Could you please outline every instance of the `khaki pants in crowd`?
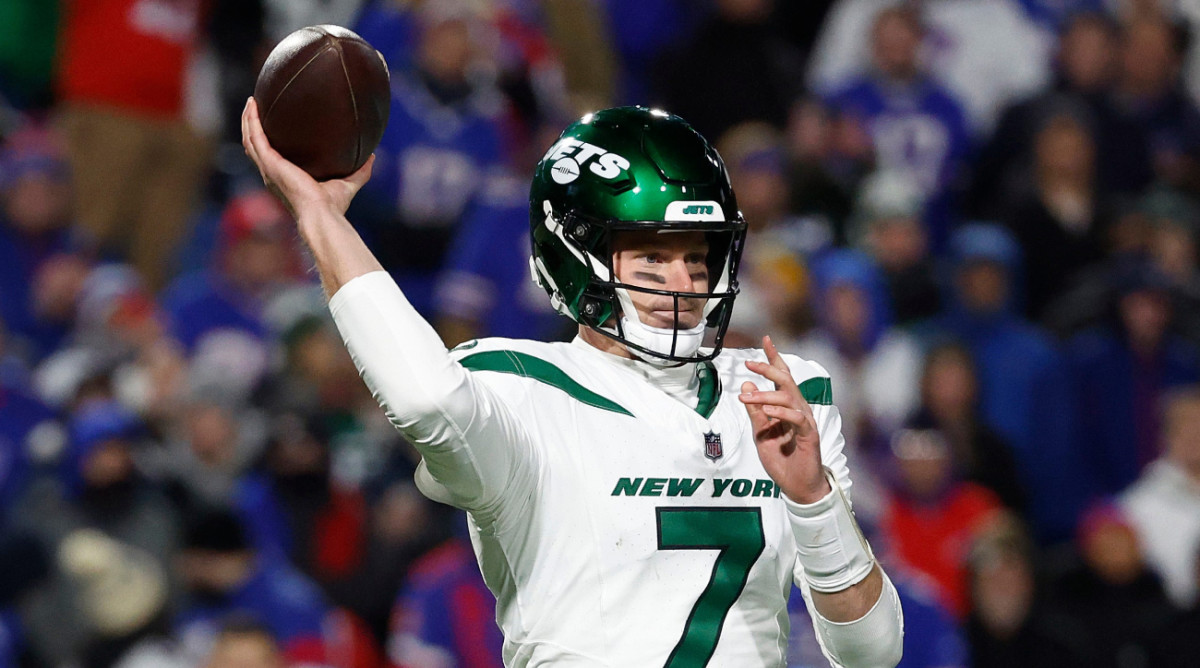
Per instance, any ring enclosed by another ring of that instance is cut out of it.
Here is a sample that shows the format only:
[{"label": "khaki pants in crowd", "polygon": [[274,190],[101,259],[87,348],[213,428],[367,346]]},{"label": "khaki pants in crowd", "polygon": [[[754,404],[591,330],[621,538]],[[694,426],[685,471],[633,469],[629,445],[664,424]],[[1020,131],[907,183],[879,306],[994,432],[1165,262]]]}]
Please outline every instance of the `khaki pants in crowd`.
[{"label": "khaki pants in crowd", "polygon": [[211,147],[208,141],[194,132],[184,121],[166,121],[140,117],[117,110],[68,104],[60,115],[73,175],[76,218],[106,251],[119,253],[140,271],[151,289],[157,290],[172,276],[170,261],[194,211],[194,205],[211,168]]}]

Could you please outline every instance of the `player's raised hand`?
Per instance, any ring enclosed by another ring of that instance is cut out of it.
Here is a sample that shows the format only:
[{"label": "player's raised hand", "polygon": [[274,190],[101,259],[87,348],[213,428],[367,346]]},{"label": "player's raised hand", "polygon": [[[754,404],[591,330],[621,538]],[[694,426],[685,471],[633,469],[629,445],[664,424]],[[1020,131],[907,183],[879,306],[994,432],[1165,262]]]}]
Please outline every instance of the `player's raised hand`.
[{"label": "player's raised hand", "polygon": [[760,459],[766,471],[788,497],[798,503],[812,503],[824,497],[831,489],[822,469],[819,434],[812,408],[804,398],[787,365],[769,337],[763,337],[763,346],[768,362],[746,361],[747,368],[773,383],[775,390],[761,390],[752,382],[743,383],[739,398],[745,405],[750,418]]},{"label": "player's raised hand", "polygon": [[345,178],[318,182],[302,169],[286,159],[271,147],[261,124],[257,103],[253,98],[249,98],[242,114],[242,142],[246,153],[258,168],[266,186],[277,195],[296,218],[311,207],[325,207],[340,215],[344,214],[354,196],[369,179],[375,158],[374,153],[356,172]]}]

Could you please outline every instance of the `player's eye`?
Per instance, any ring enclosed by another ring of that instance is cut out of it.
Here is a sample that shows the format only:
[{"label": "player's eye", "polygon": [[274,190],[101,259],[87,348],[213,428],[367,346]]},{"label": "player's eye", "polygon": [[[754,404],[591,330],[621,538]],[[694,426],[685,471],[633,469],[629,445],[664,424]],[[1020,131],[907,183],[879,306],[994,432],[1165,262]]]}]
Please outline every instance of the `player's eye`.
[{"label": "player's eye", "polygon": [[648,253],[642,257],[644,262],[651,264],[660,264],[663,260],[661,255],[656,253]]}]

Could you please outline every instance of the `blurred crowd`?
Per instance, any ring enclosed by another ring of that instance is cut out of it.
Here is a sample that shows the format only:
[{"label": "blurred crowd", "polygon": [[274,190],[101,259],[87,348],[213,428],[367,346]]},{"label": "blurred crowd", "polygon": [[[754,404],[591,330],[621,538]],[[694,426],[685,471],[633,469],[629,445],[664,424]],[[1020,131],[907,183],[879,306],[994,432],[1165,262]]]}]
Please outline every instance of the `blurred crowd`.
[{"label": "blurred crowd", "polygon": [[[392,71],[391,117],[370,181],[348,216],[449,347],[482,335],[568,340],[574,332],[528,277],[528,183],[532,166],[566,123],[589,109],[624,104],[656,105],[685,117],[723,154],[750,230],[729,346],[755,346],[762,335],[829,370],[846,437],[858,517],[900,591],[906,614],[905,667],[1200,667],[1200,40],[1200,3],[1174,0],[8,0],[0,15],[0,668],[203,667],[469,668],[501,665],[493,599],[478,575],[462,514],[424,499],[411,483],[416,454],[386,422],[341,344],[289,215],[265,190],[241,149],[238,115],[269,48],[294,29],[323,22],[350,26],[380,50]],[[823,665],[799,596],[793,596],[792,667]]]}]

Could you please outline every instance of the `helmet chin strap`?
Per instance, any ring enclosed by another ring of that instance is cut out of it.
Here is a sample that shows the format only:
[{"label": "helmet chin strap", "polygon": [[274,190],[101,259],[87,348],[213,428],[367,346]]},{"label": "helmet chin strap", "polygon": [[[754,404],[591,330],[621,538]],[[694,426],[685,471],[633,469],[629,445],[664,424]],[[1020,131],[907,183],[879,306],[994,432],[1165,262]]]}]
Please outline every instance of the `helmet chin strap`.
[{"label": "helmet chin strap", "polygon": [[[674,355],[678,357],[689,357],[695,355],[702,345],[707,325],[703,319],[694,328],[682,329],[652,327],[641,322],[626,289],[618,287],[615,291],[621,306],[621,321],[625,338],[632,343],[663,355],[671,355],[673,342],[675,347]],[[653,365],[661,367],[679,365],[679,361],[673,361],[649,355],[630,347],[629,352],[638,358]]]}]

